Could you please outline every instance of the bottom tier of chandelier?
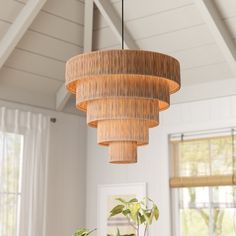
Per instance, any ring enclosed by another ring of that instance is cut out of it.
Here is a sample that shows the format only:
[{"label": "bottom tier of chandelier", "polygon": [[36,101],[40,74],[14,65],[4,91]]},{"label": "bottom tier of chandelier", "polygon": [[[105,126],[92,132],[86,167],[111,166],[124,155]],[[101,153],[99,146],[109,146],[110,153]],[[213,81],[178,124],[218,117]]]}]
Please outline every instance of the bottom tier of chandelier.
[{"label": "bottom tier of chandelier", "polygon": [[136,163],[137,161],[137,143],[135,142],[131,142],[123,141],[121,142],[111,142],[109,145],[109,162],[115,164],[123,164]]}]

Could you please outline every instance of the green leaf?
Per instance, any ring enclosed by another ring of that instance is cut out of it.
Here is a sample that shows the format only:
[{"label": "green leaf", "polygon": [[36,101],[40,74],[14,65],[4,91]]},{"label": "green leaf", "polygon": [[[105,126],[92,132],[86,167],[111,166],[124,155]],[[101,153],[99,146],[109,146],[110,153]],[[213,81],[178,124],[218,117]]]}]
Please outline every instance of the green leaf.
[{"label": "green leaf", "polygon": [[73,236],[82,236],[87,234],[88,230],[84,228],[77,230],[74,234]]},{"label": "green leaf", "polygon": [[75,232],[73,236],[86,236],[90,234],[91,233],[97,229],[89,230],[85,228],[80,228],[82,229],[79,229]]},{"label": "green leaf", "polygon": [[134,234],[123,234],[125,235],[121,235],[124,236],[137,236]]},{"label": "green leaf", "polygon": [[140,225],[141,223],[142,225],[145,221],[145,219],[144,215],[139,214]]},{"label": "green leaf", "polygon": [[144,210],[143,214],[148,225],[151,225],[152,222],[151,217],[151,213],[149,212],[145,212]]},{"label": "green leaf", "polygon": [[[114,216],[120,213],[126,217],[130,220],[130,223],[135,224],[136,228],[139,224],[151,225],[153,222],[153,220],[158,220],[159,216],[159,211],[157,206],[150,198],[146,197],[141,200],[139,202],[137,198],[131,198],[130,200],[126,201],[125,199],[119,198],[115,199],[119,202],[119,205],[118,205],[112,209],[110,213],[110,217]],[[126,236],[128,235],[123,235],[119,233],[120,235],[117,236]],[[146,206],[151,205],[151,209],[149,206],[149,208]],[[79,235],[82,236],[87,236],[85,235]]]},{"label": "green leaf", "polygon": [[138,202],[139,201],[135,198],[134,198],[129,201],[127,202],[130,203]]},{"label": "green leaf", "polygon": [[88,235],[97,230],[96,228],[94,229],[89,231],[87,235]]},{"label": "green leaf", "polygon": [[153,208],[154,217],[157,221],[159,217],[159,211],[157,206],[155,204]]},{"label": "green leaf", "polygon": [[123,210],[125,206],[123,205],[118,205],[114,207],[110,212],[110,216],[109,217],[115,216],[116,215],[122,213]]},{"label": "green leaf", "polygon": [[129,209],[125,209],[127,210],[123,210],[122,213],[125,217],[126,216],[131,213]]},{"label": "green leaf", "polygon": [[125,199],[120,198],[116,198],[116,200],[124,204],[125,204],[129,203],[124,200]]},{"label": "green leaf", "polygon": [[129,204],[130,214],[131,218],[134,222],[138,223],[138,213],[141,208],[141,207],[140,203],[135,203],[137,202]]}]

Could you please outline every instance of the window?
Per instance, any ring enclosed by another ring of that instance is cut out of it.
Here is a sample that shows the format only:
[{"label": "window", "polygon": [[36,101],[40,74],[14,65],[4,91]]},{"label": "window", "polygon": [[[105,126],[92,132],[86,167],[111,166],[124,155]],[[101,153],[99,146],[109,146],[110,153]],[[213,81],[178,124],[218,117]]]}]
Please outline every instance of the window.
[{"label": "window", "polygon": [[17,236],[19,228],[19,219],[21,196],[21,177],[22,167],[23,145],[23,136],[18,134],[2,132],[0,132],[0,236]]},{"label": "window", "polygon": [[0,109],[0,236],[46,236],[46,220],[47,180],[47,173],[50,139],[50,117],[44,115],[39,113],[34,113],[23,111],[16,109],[12,109],[1,106]]},{"label": "window", "polygon": [[173,235],[178,236],[236,236],[236,193],[235,162],[234,147],[236,138],[229,133],[224,133],[213,134],[194,134],[182,136],[182,141],[179,136],[172,136],[170,140],[171,148],[171,163],[172,175],[170,181],[170,185],[173,189]]}]

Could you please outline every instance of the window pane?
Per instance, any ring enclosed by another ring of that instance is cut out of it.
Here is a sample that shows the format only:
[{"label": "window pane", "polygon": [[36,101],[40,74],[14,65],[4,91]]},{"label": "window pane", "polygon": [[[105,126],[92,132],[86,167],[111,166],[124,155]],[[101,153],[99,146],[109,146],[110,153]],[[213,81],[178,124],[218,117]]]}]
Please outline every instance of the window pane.
[{"label": "window pane", "polygon": [[2,160],[3,171],[2,176],[3,180],[2,185],[2,191],[5,192],[19,192],[19,182],[20,166],[21,158],[22,140],[22,136],[11,133],[6,133],[2,139],[3,139],[2,146],[0,150],[0,152],[2,155],[3,162]]},{"label": "window pane", "polygon": [[179,206],[180,228],[180,236],[231,236],[236,235],[236,187],[232,186],[224,186],[222,187],[216,187],[208,188],[210,187],[196,188],[182,188],[178,190],[179,194]]},{"label": "window pane", "polygon": [[182,192],[179,194],[183,195],[179,198],[181,199],[182,197],[181,204],[181,208],[194,208],[192,209],[199,208],[205,208],[209,207],[209,191],[207,187],[201,187],[197,188],[184,188],[180,190]]},{"label": "window pane", "polygon": [[175,168],[177,168],[178,176],[196,176],[219,175],[232,175],[233,171],[232,142],[232,136],[225,136],[223,137],[217,137],[205,139],[198,139],[185,141],[177,143],[174,143],[174,145],[178,145],[178,153],[173,155],[177,157],[177,164],[175,164]]},{"label": "window pane", "polygon": [[211,164],[211,174],[214,175],[228,175],[232,174],[232,137],[230,136],[228,137],[219,138],[211,139],[210,142],[210,146]]},{"label": "window pane", "polygon": [[181,236],[209,236],[208,228],[209,214],[209,210],[207,209],[202,209],[204,208],[200,209],[184,209],[180,210],[181,230]]},{"label": "window pane", "polygon": [[213,187],[213,200],[214,206],[219,207],[230,208],[234,206],[235,205],[234,196],[236,193],[232,191],[236,191],[236,187],[228,186],[221,186],[219,187]]},{"label": "window pane", "polygon": [[225,186],[223,187],[216,187],[212,188],[213,190],[213,208],[214,216],[213,214],[214,220],[214,225],[213,227],[215,235],[220,235],[225,236],[236,235],[236,202],[234,198],[236,197],[236,187],[230,186]]},{"label": "window pane", "polygon": [[16,195],[11,194],[1,194],[0,197],[0,203],[1,201],[0,210],[1,208],[0,215],[0,235],[5,236],[16,236],[17,224],[17,212],[18,198],[20,198]]},{"label": "window pane", "polygon": [[205,188],[184,188],[179,190],[180,192],[180,197],[182,204],[180,204],[180,211],[181,231],[181,236],[208,236],[209,226],[208,228],[209,222],[209,193],[208,188],[204,187]]},{"label": "window pane", "polygon": [[[220,232],[220,235],[225,236],[229,236],[236,235],[236,217],[235,208],[226,208],[228,209],[224,209],[220,210],[222,211],[223,218],[222,216],[222,221],[223,222],[219,222],[219,226],[220,226],[218,231]],[[221,219],[219,220],[220,221],[221,221]]]},{"label": "window pane", "polygon": [[191,176],[208,175],[209,173],[209,160],[208,162],[209,154],[209,147],[208,143],[204,140],[195,140],[190,142],[185,142],[178,144],[180,145],[179,166],[179,175],[182,176]]},{"label": "window pane", "polygon": [[0,132],[0,236],[17,236],[17,229],[19,218],[19,213],[21,192],[20,185],[22,164],[23,146],[23,136],[18,134],[10,133],[4,133]]}]

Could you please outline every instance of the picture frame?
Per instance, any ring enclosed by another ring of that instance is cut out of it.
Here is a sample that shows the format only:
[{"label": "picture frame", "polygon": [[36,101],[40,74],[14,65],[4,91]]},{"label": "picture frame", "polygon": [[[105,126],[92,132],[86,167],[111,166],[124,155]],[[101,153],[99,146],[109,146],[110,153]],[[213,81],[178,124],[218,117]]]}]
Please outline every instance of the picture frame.
[{"label": "picture frame", "polygon": [[[137,198],[138,200],[142,200],[147,194],[147,188],[146,183],[123,183],[125,184],[120,184],[98,185],[98,194],[97,225],[98,229],[97,234],[99,236],[116,235],[115,233],[118,228],[121,234],[128,234],[132,233],[132,228],[127,221],[126,217],[122,216],[113,217],[113,219],[108,219],[109,213],[112,208],[119,203],[116,199],[120,197],[127,199]],[[141,236],[143,235],[144,227],[141,226],[139,230]]]}]

